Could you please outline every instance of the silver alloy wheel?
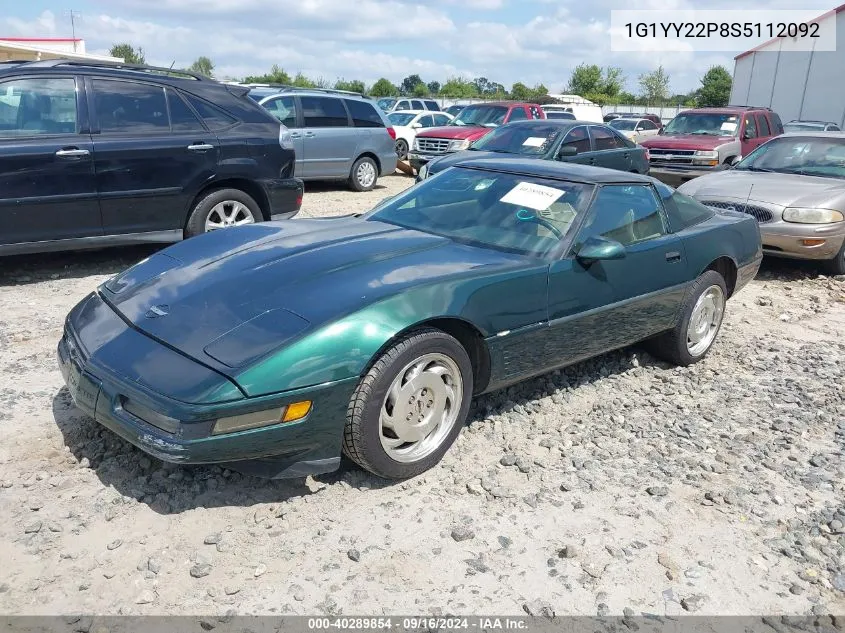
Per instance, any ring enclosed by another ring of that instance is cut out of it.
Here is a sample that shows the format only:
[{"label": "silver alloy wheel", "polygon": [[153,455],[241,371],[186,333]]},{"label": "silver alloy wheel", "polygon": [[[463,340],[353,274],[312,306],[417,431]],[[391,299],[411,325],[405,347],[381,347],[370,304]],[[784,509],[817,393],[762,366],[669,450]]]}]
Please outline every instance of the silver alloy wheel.
[{"label": "silver alloy wheel", "polygon": [[375,166],[369,161],[362,161],[359,165],[356,171],[356,179],[360,186],[364,188],[370,188],[374,183],[376,179],[376,173]]},{"label": "silver alloy wheel", "polygon": [[718,285],[710,285],[699,297],[694,307],[690,317],[687,334],[687,348],[690,355],[697,357],[706,352],[715,338],[718,331],[724,314],[725,298],[723,291]]},{"label": "silver alloy wheel", "polygon": [[395,149],[398,159],[405,159],[409,151],[408,143],[403,139],[398,139],[395,144]]},{"label": "silver alloy wheel", "polygon": [[424,458],[436,450],[450,434],[458,418],[463,398],[463,385],[461,372],[455,361],[441,353],[426,354],[406,365],[393,381],[382,404],[380,412],[380,438],[382,446],[389,457],[398,462],[411,463]]},{"label": "silver alloy wheel", "polygon": [[215,205],[210,211],[205,222],[205,232],[226,228],[254,223],[255,219],[252,213],[248,207],[242,203],[234,200],[225,200]]}]

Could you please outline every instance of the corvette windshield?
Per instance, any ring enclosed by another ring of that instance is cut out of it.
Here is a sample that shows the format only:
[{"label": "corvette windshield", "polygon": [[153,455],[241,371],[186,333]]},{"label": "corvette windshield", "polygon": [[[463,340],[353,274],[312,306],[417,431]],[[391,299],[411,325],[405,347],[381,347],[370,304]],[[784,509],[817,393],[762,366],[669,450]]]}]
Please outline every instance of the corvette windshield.
[{"label": "corvette windshield", "polygon": [[760,146],[734,167],[737,171],[756,171],[806,175],[841,179],[845,179],[845,139],[833,137],[825,138],[814,136],[803,137],[778,137]]},{"label": "corvette windshield", "polygon": [[367,215],[368,219],[434,234],[473,245],[535,256],[545,255],[555,248],[567,234],[578,214],[584,212],[592,196],[593,185],[457,167],[448,169],[375,208]]},{"label": "corvette windshield", "polygon": [[527,155],[545,155],[562,132],[566,131],[568,127],[542,122],[544,123],[523,124],[506,126],[496,129],[477,141],[473,144],[472,150],[497,152]]}]

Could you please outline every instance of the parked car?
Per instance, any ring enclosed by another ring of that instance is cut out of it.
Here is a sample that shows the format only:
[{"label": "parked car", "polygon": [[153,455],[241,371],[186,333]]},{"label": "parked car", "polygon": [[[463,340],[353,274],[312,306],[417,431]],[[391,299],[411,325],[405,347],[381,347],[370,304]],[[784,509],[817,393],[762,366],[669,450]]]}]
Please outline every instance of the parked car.
[{"label": "parked car", "polygon": [[294,177],[294,147],[289,131],[247,96],[246,88],[218,83],[201,75],[143,66],[59,59],[3,65],[0,69],[0,99],[4,104],[0,126],[0,197],[0,254],[78,249],[142,242],[171,242],[219,228],[294,216],[301,206],[303,183]]},{"label": "parked car", "polygon": [[572,113],[577,120],[601,123],[603,122],[601,107],[593,103],[585,104],[574,103],[570,104],[553,104],[543,105],[542,107],[547,116],[551,112],[561,112]]},{"label": "parked car", "polygon": [[623,118],[646,119],[652,122],[659,129],[663,129],[664,125],[661,119],[658,115],[649,113],[615,113],[617,112],[604,115],[603,120],[607,123],[618,118]]},{"label": "parked car", "polygon": [[454,152],[463,150],[498,126],[518,120],[545,119],[545,114],[539,105],[529,103],[500,101],[468,105],[447,127],[433,128],[418,134],[413,146],[413,150],[408,156],[412,168],[418,171],[422,166],[435,158]]},{"label": "parked car", "polygon": [[443,111],[452,116],[457,117],[460,112],[467,106],[465,105],[453,105],[448,107]]},{"label": "parked car", "polygon": [[405,99],[389,98],[382,98],[377,101],[378,107],[387,113],[395,111],[422,110],[426,110],[434,112],[440,112],[441,108],[436,101],[430,99],[410,98]]},{"label": "parked car", "polygon": [[784,124],[784,132],[791,132],[818,131],[841,131],[840,127],[836,124],[832,122],[801,120],[793,120]]},{"label": "parked car", "polygon": [[576,120],[575,114],[568,112],[552,111],[545,112],[547,119],[566,120]]},{"label": "parked car", "polygon": [[289,129],[296,149],[296,176],[304,180],[345,180],[354,191],[368,191],[375,187],[378,177],[394,173],[397,161],[395,150],[396,133],[385,116],[372,100],[355,96],[308,90],[299,90],[268,96],[260,104]]},{"label": "parked car", "polygon": [[763,251],[766,255],[823,261],[829,272],[835,275],[845,274],[845,132],[802,132],[785,134],[769,141],[752,152],[731,169],[693,180],[681,186],[680,191],[695,197],[708,206],[736,211],[750,215],[757,220],[762,236]]},{"label": "parked car", "polygon": [[649,119],[620,117],[613,120],[609,123],[609,126],[632,141],[638,143],[653,136],[659,135],[659,127]]},{"label": "parked car", "polygon": [[745,106],[730,106],[722,108],[707,108],[693,109],[681,112],[665,127],[662,134],[641,142],[650,151],[651,163],[651,174],[669,184],[677,185],[702,175],[726,168],[767,140],[783,133],[783,126],[778,115],[770,109]]},{"label": "parked car", "polygon": [[438,158],[421,167],[417,177],[418,181],[458,164],[470,157],[475,158],[506,156],[518,158],[533,158],[591,165],[647,175],[649,168],[648,152],[609,127],[602,124],[553,120],[518,121],[497,128],[476,142],[467,150]]},{"label": "parked car", "polygon": [[434,113],[426,110],[417,111],[395,111],[389,114],[387,118],[394,129],[396,134],[395,147],[397,156],[401,161],[406,158],[419,130],[448,125],[455,118],[444,112],[438,112]]},{"label": "parked car", "polygon": [[58,348],[59,366],[72,399],[84,413],[154,457],[179,464],[216,463],[245,473],[297,478],[338,468],[342,451],[363,468],[390,480],[413,477],[437,464],[466,423],[471,398],[645,339],[656,356],[683,367],[703,360],[716,339],[729,298],[755,276],[760,260],[760,234],[753,219],[743,214],[719,214],[653,179],[617,171],[545,161],[506,158],[468,160],[385,201],[363,216],[311,219],[211,233],[161,251],[100,286],[69,312]]}]

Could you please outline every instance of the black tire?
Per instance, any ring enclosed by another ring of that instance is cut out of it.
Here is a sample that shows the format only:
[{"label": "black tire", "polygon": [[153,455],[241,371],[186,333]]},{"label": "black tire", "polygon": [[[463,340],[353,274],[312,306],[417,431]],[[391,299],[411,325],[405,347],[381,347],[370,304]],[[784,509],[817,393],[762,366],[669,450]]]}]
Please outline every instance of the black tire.
[{"label": "black tire", "polygon": [[725,300],[728,296],[724,279],[717,271],[708,270],[698,277],[688,292],[682,310],[681,317],[674,328],[647,342],[647,348],[655,356],[673,364],[681,366],[688,366],[704,359],[717,338],[722,322],[721,318],[711,343],[703,351],[695,355],[691,354],[688,345],[688,330],[693,310],[698,300],[707,289],[714,285],[719,287]]},{"label": "black tire", "polygon": [[210,191],[201,197],[192,210],[190,214],[184,230],[184,235],[186,239],[206,232],[206,221],[213,208],[218,204],[229,201],[234,201],[240,203],[247,208],[252,215],[254,222],[260,222],[265,219],[257,202],[249,195],[241,190],[230,188],[223,188]]},{"label": "black tire", "polygon": [[825,266],[827,273],[834,276],[845,275],[845,242],[842,247],[834,259],[827,261]]},{"label": "black tire", "polygon": [[403,139],[397,139],[395,146],[396,153],[399,160],[403,160],[407,157],[409,150],[408,142]]},{"label": "black tire", "polygon": [[[367,156],[363,156],[354,163],[350,172],[349,181],[349,186],[354,190],[360,192],[369,191],[373,189],[377,181],[379,173],[379,169],[377,163],[371,158]],[[362,165],[369,164],[374,172],[374,176],[371,182],[363,178],[361,173]]]},{"label": "black tire", "polygon": [[[376,359],[359,383],[349,403],[343,439],[343,452],[358,465],[376,475],[388,479],[405,479],[418,475],[436,465],[454,442],[465,423],[473,393],[473,379],[472,366],[467,352],[455,338],[435,328],[421,328],[405,334]],[[460,370],[462,381],[462,398],[454,425],[435,450],[415,462],[400,462],[389,456],[381,442],[381,408],[393,381],[406,366],[424,354],[440,353],[450,358]]]}]

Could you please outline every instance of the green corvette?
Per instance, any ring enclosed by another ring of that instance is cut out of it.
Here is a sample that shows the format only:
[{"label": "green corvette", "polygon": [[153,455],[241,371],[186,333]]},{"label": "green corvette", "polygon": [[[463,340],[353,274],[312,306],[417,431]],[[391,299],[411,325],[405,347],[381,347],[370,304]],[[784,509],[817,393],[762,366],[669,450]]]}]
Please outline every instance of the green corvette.
[{"label": "green corvette", "polygon": [[274,477],[293,477],[330,471],[338,467],[342,451],[369,471],[386,478],[408,478],[433,467],[450,447],[466,421],[470,398],[644,339],[656,355],[683,366],[702,360],[717,337],[728,298],[755,276],[762,255],[759,231],[753,217],[708,208],[647,177],[596,168],[525,159],[467,159],[361,215],[254,225],[209,233],[162,250],[103,284],[70,312],[58,350],[59,365],[76,405],[103,425],[158,459],[180,463],[218,463],[245,473]]}]

